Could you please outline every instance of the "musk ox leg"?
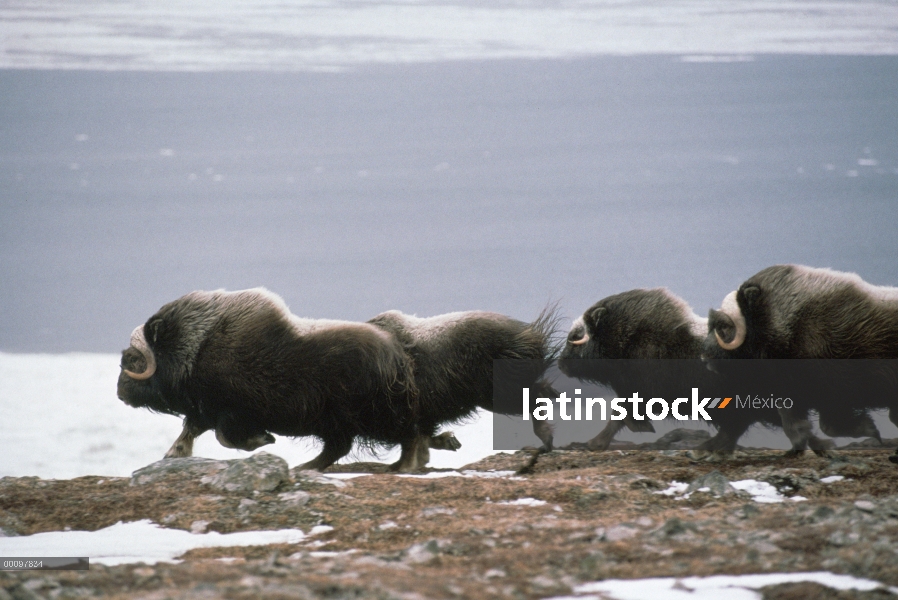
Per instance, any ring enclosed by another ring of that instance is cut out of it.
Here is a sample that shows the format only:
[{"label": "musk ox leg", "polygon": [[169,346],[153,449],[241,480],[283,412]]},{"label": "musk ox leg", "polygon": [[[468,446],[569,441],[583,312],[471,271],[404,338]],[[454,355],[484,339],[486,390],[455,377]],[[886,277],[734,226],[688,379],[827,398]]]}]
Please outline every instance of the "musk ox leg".
[{"label": "musk ox leg", "polygon": [[550,422],[546,421],[542,421],[534,419],[533,422],[533,428],[534,434],[544,443],[540,449],[541,452],[550,452],[553,450],[554,428]]},{"label": "musk ox leg", "polygon": [[429,446],[432,436],[420,435],[413,439],[401,442],[401,454],[399,460],[391,465],[392,470],[400,472],[414,472],[424,467],[429,460]]},{"label": "musk ox leg", "polygon": [[832,441],[819,439],[813,433],[811,424],[806,415],[799,415],[794,410],[782,408],[777,409],[782,421],[783,430],[792,443],[792,448],[786,452],[786,456],[799,456],[809,447],[818,455],[824,457],[832,457],[831,449],[833,445]]},{"label": "musk ox leg", "polygon": [[865,412],[858,414],[840,414],[820,413],[819,425],[822,432],[828,436],[833,437],[872,437],[876,439],[881,443],[882,439],[879,431],[869,414]]},{"label": "musk ox leg", "polygon": [[352,448],[352,438],[347,439],[325,439],[323,448],[320,454],[312,460],[299,466],[299,470],[315,470],[322,471],[350,452]]},{"label": "musk ox leg", "polygon": [[461,444],[452,432],[445,432],[439,435],[433,436],[420,435],[412,442],[401,443],[402,451],[400,458],[390,466],[392,470],[402,472],[409,472],[418,470],[425,467],[430,459],[429,448],[454,451],[460,448]]},{"label": "musk ox leg", "polygon": [[164,458],[171,458],[188,457],[192,456],[194,440],[205,431],[186,422],[186,419],[181,433],[166,453]]},{"label": "musk ox leg", "polygon": [[731,457],[735,451],[738,439],[746,432],[751,425],[750,421],[729,423],[721,424],[720,428],[716,434],[712,437],[686,453],[688,457],[697,460],[701,460],[716,461],[725,460]]},{"label": "musk ox leg", "polygon": [[607,449],[617,433],[624,428],[625,424],[623,421],[609,421],[603,430],[596,436],[587,442],[589,449],[596,451],[603,451]]}]

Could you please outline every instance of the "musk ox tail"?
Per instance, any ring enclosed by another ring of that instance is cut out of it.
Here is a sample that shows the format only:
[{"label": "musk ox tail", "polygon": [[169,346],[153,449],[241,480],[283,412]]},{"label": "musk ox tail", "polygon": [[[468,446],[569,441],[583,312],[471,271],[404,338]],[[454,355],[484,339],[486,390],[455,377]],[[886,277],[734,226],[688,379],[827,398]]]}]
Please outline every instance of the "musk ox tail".
[{"label": "musk ox tail", "polygon": [[549,361],[553,361],[557,359],[564,347],[566,338],[566,333],[561,327],[561,323],[562,319],[560,315],[559,301],[555,301],[546,306],[537,317],[530,325],[530,329],[543,339],[544,339],[546,344],[544,358]]}]

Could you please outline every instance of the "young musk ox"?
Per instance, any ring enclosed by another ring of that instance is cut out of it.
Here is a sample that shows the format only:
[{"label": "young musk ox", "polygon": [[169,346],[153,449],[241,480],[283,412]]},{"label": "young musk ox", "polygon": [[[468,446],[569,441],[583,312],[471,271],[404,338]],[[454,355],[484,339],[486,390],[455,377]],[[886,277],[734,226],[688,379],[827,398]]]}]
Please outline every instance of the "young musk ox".
[{"label": "young musk ox", "polygon": [[[512,389],[516,399],[523,387],[530,387],[539,393],[553,397],[558,394],[543,377],[556,352],[551,339],[557,321],[553,310],[547,309],[533,323],[525,323],[500,314],[480,311],[457,312],[422,319],[395,311],[384,312],[367,322],[386,330],[401,343],[411,361],[419,405],[418,427],[421,435],[416,450],[417,457],[408,455],[404,446],[401,462],[423,466],[428,460],[428,447],[443,447],[439,438],[432,438],[440,424],[460,421],[480,408],[494,412],[493,360],[517,360],[521,366],[514,379],[503,386]],[[553,432],[550,423],[534,420],[534,432],[543,443],[542,450],[552,450]]]},{"label": "young musk ox", "polygon": [[[195,291],[167,304],[132,333],[130,347],[123,352],[117,395],[128,405],[184,416],[184,430],[166,456],[191,456],[194,437],[212,428],[219,442],[226,447],[251,450],[275,441],[271,433],[288,436],[316,436],[324,442],[322,452],[302,468],[323,470],[349,452],[355,439],[372,444],[400,444],[411,449],[419,438],[417,403],[411,366],[402,345],[384,329],[365,323],[301,319],[291,314],[281,298],[263,288],[240,291]],[[415,466],[397,463],[398,470],[411,470]]]},{"label": "young musk ox", "polygon": [[[707,333],[707,320],[696,315],[685,301],[663,288],[634,290],[610,296],[596,303],[574,322],[559,360],[559,368],[566,375],[608,385],[623,398],[637,391],[646,399],[660,397],[672,402],[674,398],[686,396],[691,388],[698,387],[701,396],[721,397],[733,395],[733,386],[718,374],[709,371],[700,359],[702,346]],[[734,452],[737,441],[752,424],[761,423],[770,426],[781,425],[780,416],[775,409],[741,410],[733,407],[710,411],[717,434],[690,452],[694,458],[723,459]],[[610,420],[600,433],[588,442],[590,449],[605,450],[617,433],[625,426],[635,431],[654,431],[650,420],[635,421],[629,413],[625,421]],[[625,362],[589,359],[630,359]]]},{"label": "young musk ox", "polygon": [[[709,331],[702,354],[712,368],[721,368],[723,358],[797,359],[898,359],[898,288],[871,285],[855,274],[798,265],[776,265],[758,272],[725,298],[720,310],[710,310]],[[827,393],[826,386],[839,388],[839,369],[836,363],[827,363],[829,372],[820,372],[819,396],[815,407],[821,415],[821,429],[831,435],[839,435],[848,430],[880,437],[865,411],[872,408],[889,408],[889,419],[898,426],[898,363],[888,361],[883,367],[887,372],[874,377],[884,387],[871,394],[849,394],[850,401],[845,401],[845,395]],[[789,434],[799,441],[809,430],[809,425],[798,416],[786,414],[783,418],[792,418],[797,425]],[[897,455],[889,458],[898,463]]]}]

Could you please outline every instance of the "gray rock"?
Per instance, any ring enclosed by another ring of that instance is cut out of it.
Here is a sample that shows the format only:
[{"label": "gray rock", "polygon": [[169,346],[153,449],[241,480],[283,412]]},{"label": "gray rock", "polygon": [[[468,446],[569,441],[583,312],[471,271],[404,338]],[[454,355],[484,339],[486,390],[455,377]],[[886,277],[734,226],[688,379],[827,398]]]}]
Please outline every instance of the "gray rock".
[{"label": "gray rock", "polygon": [[254,491],[272,491],[283,483],[290,481],[289,468],[286,462],[283,458],[264,452],[260,452],[246,459],[227,461],[228,465],[226,469],[213,475],[201,478],[201,482],[229,491],[249,492]]},{"label": "gray rock", "polygon": [[820,475],[816,470],[808,469],[785,468],[773,470],[757,478],[758,480],[767,482],[774,486],[779,492],[797,491],[810,486],[819,485]]},{"label": "gray rock", "polygon": [[223,490],[244,492],[257,491],[272,491],[285,482],[290,482],[288,465],[284,459],[266,452],[260,452],[245,459],[225,460],[215,460],[195,457],[163,459],[136,471],[132,474],[130,485],[134,486],[152,483],[172,477],[189,477]]},{"label": "gray rock", "polygon": [[700,491],[704,491],[712,494],[716,496],[721,496],[737,492],[736,491],[725,476],[720,472],[715,470],[698,478],[691,483],[687,489],[686,493],[692,493]]},{"label": "gray rock", "polygon": [[169,458],[163,459],[133,472],[130,481],[130,486],[145,485],[176,476],[187,476],[194,479],[211,476],[227,468],[229,461],[208,459],[199,457],[188,457],[184,458]]},{"label": "gray rock", "polygon": [[302,506],[308,503],[312,496],[308,493],[303,491],[294,491],[290,492],[278,494],[278,499],[281,501],[293,506]]},{"label": "gray rock", "polygon": [[339,488],[351,487],[352,484],[348,481],[338,479],[326,476],[317,471],[311,470],[301,470],[295,468],[290,472],[298,484],[305,482],[322,485],[330,485]]},{"label": "gray rock", "polygon": [[702,430],[679,428],[666,433],[657,440],[651,444],[652,448],[660,450],[674,450],[693,449],[711,437],[708,431]]}]

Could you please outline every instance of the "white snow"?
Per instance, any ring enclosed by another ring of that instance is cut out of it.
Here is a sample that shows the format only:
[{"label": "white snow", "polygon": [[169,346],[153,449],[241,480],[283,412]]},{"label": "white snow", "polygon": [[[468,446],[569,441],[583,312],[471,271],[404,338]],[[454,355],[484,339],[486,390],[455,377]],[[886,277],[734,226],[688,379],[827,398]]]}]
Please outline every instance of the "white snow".
[{"label": "white snow", "polygon": [[[740,481],[731,482],[731,485],[738,490],[745,491],[752,495],[754,501],[761,503],[779,503],[784,502],[787,498],[780,494],[775,487],[768,483],[749,479]],[[799,496],[791,496],[788,500],[797,502],[806,500],[806,498]]]},{"label": "white snow", "polygon": [[678,0],[555,3],[541,0],[501,3],[454,2],[450,0],[384,3],[323,1],[286,3],[275,0],[229,0],[188,2],[96,0],[88,3],[48,2],[4,3],[0,8],[0,68],[35,68],[174,71],[260,70],[341,70],[358,64],[520,58],[558,58],[597,55],[674,54],[695,62],[751,60],[752,54],[893,54],[898,52],[898,5],[888,0],[767,0],[725,0],[713,3]]},{"label": "white snow", "polygon": [[[613,579],[574,586],[575,595],[567,598],[583,600],[600,596],[586,596],[582,594],[600,594],[604,600],[655,600],[660,597],[669,600],[716,600],[721,597],[730,600],[761,600],[761,594],[755,591],[766,586],[797,582],[814,582],[834,589],[868,591],[883,587],[898,594],[898,587],[888,587],[876,581],[828,572],[809,572],[805,573],[784,573],[675,578],[657,578],[626,580]],[[562,600],[561,596],[548,600]]]},{"label": "white snow", "polygon": [[401,477],[427,479],[435,479],[451,477],[478,478],[507,478],[511,480],[523,480],[524,478],[518,477],[514,477],[514,471],[485,471],[487,472],[468,470],[462,472],[456,471],[435,471],[423,474],[398,474],[397,476]]},{"label": "white snow", "polygon": [[[129,476],[133,471],[160,459],[180,433],[181,419],[127,406],[116,395],[120,355],[79,353],[56,355],[0,353],[0,404],[3,408],[3,417],[0,421],[0,476],[33,476],[62,479],[88,475]],[[431,452],[430,467],[455,469],[492,454],[492,414],[482,410],[472,421],[453,430],[463,447],[455,452],[435,450]],[[262,449],[284,458],[291,467],[312,459],[320,451],[314,440],[277,437],[277,442]],[[209,432],[196,439],[194,456],[218,459],[247,458],[251,453],[223,448]],[[356,451],[342,461],[365,460],[396,461],[400,451],[398,447],[378,457]],[[353,475],[329,473],[330,477],[342,479]]]},{"label": "white snow", "polygon": [[[785,497],[779,493],[775,487],[768,483],[749,479],[740,481],[729,482],[735,489],[744,491],[750,494],[753,500],[759,503],[779,503],[788,500],[796,502],[806,500],[806,498],[799,496]],[[692,495],[685,493],[690,484],[675,481],[671,481],[669,488],[654,493],[670,496],[677,496],[677,499],[687,499]],[[697,492],[707,492],[711,488],[699,488]]]},{"label": "white snow", "polygon": [[547,504],[547,502],[542,500],[527,497],[525,498],[521,498],[511,501],[502,501],[495,503],[500,505],[523,506],[542,506]]},{"label": "white snow", "polygon": [[654,493],[659,494],[670,496],[684,494],[689,487],[688,483],[679,482],[675,481],[671,481],[670,486],[666,489]]},{"label": "white snow", "polygon": [[[147,520],[125,523],[120,522],[107,528],[92,532],[82,531],[50,532],[18,537],[0,537],[0,555],[11,556],[87,556],[92,563],[111,565],[142,562],[150,565],[160,561],[175,562],[175,558],[194,548],[264,545],[278,543],[297,543],[307,539],[307,534],[298,529],[240,532],[225,534],[215,532],[196,534],[177,529],[164,528]],[[325,525],[314,528],[308,535],[314,535],[333,529]]]}]

